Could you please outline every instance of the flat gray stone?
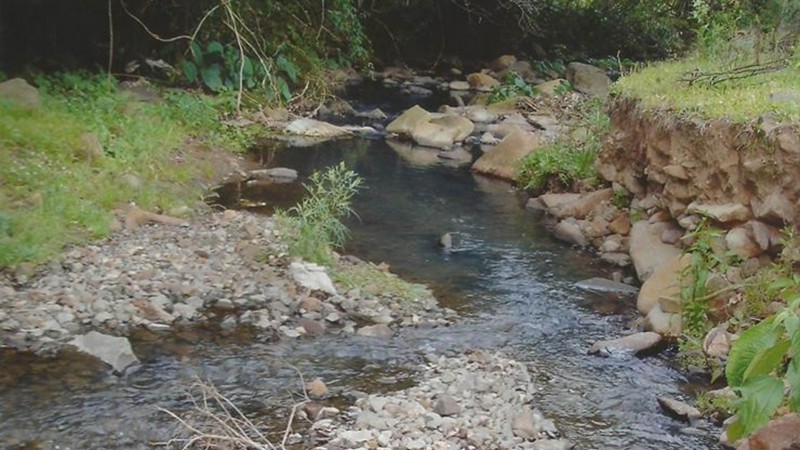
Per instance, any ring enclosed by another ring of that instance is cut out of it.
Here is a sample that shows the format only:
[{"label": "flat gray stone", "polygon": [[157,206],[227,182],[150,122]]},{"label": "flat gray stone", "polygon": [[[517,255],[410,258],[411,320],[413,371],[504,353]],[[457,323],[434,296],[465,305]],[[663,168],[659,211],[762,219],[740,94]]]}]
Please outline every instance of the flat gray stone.
[{"label": "flat gray stone", "polygon": [[134,353],[127,338],[107,335],[94,331],[92,331],[86,334],[78,336],[69,343],[75,347],[80,351],[96,357],[110,365],[114,371],[122,373],[127,367],[140,362]]},{"label": "flat gray stone", "polygon": [[598,354],[627,353],[636,354],[654,347],[660,343],[663,337],[660,334],[653,332],[641,332],[615,339],[596,342],[589,350],[589,354]]},{"label": "flat gray stone", "polygon": [[634,297],[638,295],[639,289],[635,287],[626,284],[603,278],[596,277],[577,282],[575,286],[581,289],[595,292],[606,293],[613,293],[628,297]]}]

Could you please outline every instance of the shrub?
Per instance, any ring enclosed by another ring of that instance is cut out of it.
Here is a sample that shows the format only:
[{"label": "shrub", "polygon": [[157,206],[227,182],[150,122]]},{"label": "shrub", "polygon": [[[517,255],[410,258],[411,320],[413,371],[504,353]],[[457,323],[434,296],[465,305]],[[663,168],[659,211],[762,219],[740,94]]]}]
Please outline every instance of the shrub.
[{"label": "shrub", "polygon": [[289,250],[292,254],[313,262],[329,264],[331,260],[331,250],[342,246],[348,234],[348,230],[341,220],[354,214],[350,201],[363,184],[363,180],[355,172],[348,170],[343,162],[322,172],[315,172],[310,178],[310,183],[306,184],[307,195],[298,205],[286,211],[279,211],[275,214],[279,224],[289,232]]}]

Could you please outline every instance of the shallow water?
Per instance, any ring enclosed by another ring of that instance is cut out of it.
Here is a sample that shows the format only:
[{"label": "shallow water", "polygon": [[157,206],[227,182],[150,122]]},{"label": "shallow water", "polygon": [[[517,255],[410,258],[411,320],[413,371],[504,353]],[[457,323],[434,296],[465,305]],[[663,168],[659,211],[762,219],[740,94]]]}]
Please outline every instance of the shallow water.
[{"label": "shallow water", "polygon": [[[655,398],[661,394],[679,395],[686,381],[663,354],[645,358],[598,358],[585,355],[591,341],[621,334],[632,319],[633,301],[587,294],[573,287],[574,282],[610,271],[590,258],[553,240],[538,218],[525,210],[522,201],[506,183],[472,175],[469,170],[429,164],[432,158],[396,153],[382,141],[332,142],[304,149],[265,150],[252,156],[273,165],[297,168],[302,176],[343,160],[366,179],[366,187],[354,203],[360,219],[351,221],[352,236],[347,251],[374,262],[388,262],[394,271],[410,279],[430,284],[443,303],[464,315],[458,325],[429,329],[404,329],[387,341],[351,336],[337,336],[273,343],[245,334],[223,337],[207,331],[187,331],[167,340],[142,335],[133,344],[144,365],[126,378],[104,376],[101,369],[83,357],[71,357],[49,362],[0,352],[0,446],[34,441],[32,448],[145,448],[148,442],[166,439],[175,428],[156,406],[180,410],[188,406],[183,390],[198,377],[208,379],[250,413],[263,418],[276,413],[276,405],[289,405],[296,394],[298,382],[294,366],[308,376],[322,376],[336,392],[401,389],[413,381],[415,367],[430,352],[456,353],[475,348],[499,349],[530,364],[540,388],[537,405],[579,449],[704,449],[714,447],[711,432],[698,436],[661,413]],[[228,202],[246,199],[251,203],[264,202],[263,210],[294,201],[303,191],[296,185],[269,191],[254,188],[222,190],[222,199]],[[444,231],[454,234],[454,249],[445,252],[434,244]]]}]

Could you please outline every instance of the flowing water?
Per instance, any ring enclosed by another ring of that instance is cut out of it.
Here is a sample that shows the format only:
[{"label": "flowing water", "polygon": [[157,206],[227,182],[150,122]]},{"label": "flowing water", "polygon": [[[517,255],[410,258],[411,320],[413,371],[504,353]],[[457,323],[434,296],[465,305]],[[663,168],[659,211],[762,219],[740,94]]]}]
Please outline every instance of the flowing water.
[{"label": "flowing water", "polygon": [[[404,388],[414,381],[414,370],[429,352],[457,353],[477,348],[497,349],[530,364],[540,389],[536,404],[579,449],[705,449],[714,447],[713,431],[689,429],[661,413],[655,397],[663,394],[679,396],[688,382],[663,353],[645,358],[586,356],[591,341],[621,334],[633,319],[634,301],[589,294],[574,288],[574,282],[609,272],[591,258],[553,240],[538,218],[525,210],[521,200],[506,183],[476,176],[465,169],[436,164],[428,155],[394,151],[383,141],[358,140],[323,144],[314,147],[264,150],[252,156],[269,165],[294,167],[305,177],[315,170],[343,161],[365,178],[367,188],[360,193],[354,205],[360,217],[350,223],[352,232],[348,252],[373,262],[387,262],[394,271],[411,280],[430,284],[443,304],[460,312],[463,318],[454,326],[429,329],[403,329],[388,341],[352,336],[337,336],[270,343],[246,334],[222,337],[212,331],[188,330],[168,339],[143,336],[134,339],[134,348],[143,358],[143,367],[124,378],[107,376],[98,364],[77,355],[48,360],[0,352],[0,446],[19,448],[146,448],[149,442],[166,439],[176,428],[155,406],[179,409],[188,406],[183,390],[198,376],[209,380],[251,414],[264,417],[279,411],[276,406],[290,404],[298,382],[293,366],[310,376],[322,376],[334,390],[384,391]],[[265,209],[296,199],[302,191],[298,184],[270,192],[255,188],[239,192],[231,188],[221,191],[224,200],[262,202]],[[453,233],[455,246],[447,252],[435,246],[436,239],[444,232]]]}]

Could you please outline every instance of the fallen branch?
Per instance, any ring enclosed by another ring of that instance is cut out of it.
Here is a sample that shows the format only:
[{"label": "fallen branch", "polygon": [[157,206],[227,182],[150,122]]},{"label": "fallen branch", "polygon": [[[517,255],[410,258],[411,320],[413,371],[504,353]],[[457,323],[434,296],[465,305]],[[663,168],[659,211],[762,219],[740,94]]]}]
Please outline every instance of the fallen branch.
[{"label": "fallen branch", "polygon": [[781,59],[762,64],[751,64],[724,71],[712,72],[693,71],[684,75],[685,76],[678,80],[692,85],[699,82],[705,82],[712,86],[722,83],[751,77],[781,70],[788,66],[788,59]]}]

